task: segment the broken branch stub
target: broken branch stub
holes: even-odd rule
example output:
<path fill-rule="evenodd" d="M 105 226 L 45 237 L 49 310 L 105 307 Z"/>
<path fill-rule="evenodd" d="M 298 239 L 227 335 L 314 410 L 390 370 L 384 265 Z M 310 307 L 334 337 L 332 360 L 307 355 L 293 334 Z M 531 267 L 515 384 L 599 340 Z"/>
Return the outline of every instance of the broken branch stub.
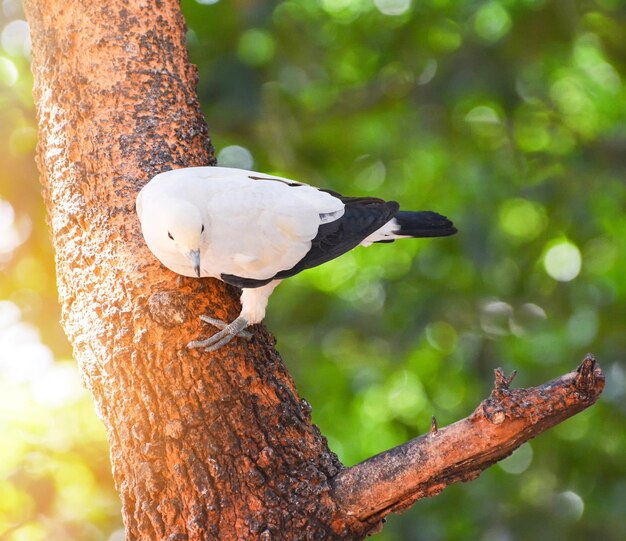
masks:
<path fill-rule="evenodd" d="M 340 507 L 347 513 L 365 522 L 376 523 L 390 512 L 403 510 L 419 499 L 436 494 L 452 483 L 474 479 L 486 468 L 504 458 L 523 443 L 588 407 L 596 401 L 604 387 L 604 376 L 593 355 L 588 355 L 576 370 L 537 387 L 525 389 L 511 389 L 510 385 L 515 374 L 507 378 L 500 369 L 496 370 L 495 386 L 490 396 L 480 404 L 470 416 L 446 427 L 431 429 L 430 433 L 419 437 L 340 472 L 333 481 L 334 497 Z"/>

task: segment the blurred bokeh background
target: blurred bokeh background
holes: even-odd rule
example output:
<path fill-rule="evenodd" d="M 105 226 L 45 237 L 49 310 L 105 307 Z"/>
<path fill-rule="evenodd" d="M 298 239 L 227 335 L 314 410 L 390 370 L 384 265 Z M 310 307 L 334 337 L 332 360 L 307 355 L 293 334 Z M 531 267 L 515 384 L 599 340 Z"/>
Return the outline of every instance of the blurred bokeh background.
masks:
<path fill-rule="evenodd" d="M 313 418 L 345 464 L 351 464 L 426 431 L 433 414 L 443 426 L 469 414 L 491 388 L 494 367 L 519 370 L 516 386 L 536 385 L 575 368 L 588 350 L 597 355 L 607 375 L 607 389 L 597 405 L 526 445 L 472 483 L 454 486 L 388 521 L 379 541 L 577 541 L 626 539 L 626 92 L 626 4 L 621 0 L 183 0 L 191 58 L 200 67 L 199 91 L 220 163 L 280 174 L 353 195 L 372 194 L 400 201 L 407 208 L 437 210 L 453 218 L 460 231 L 455 238 L 405 242 L 362 249 L 285 282 L 272 296 L 267 322 L 303 396 L 313 405 Z M 36 133 L 31 92 L 28 30 L 19 0 L 2 0 L 0 18 L 0 436 L 0 541 L 121 541 L 123 537 L 118 498 L 112 486 L 104 431 L 83 388 L 59 321 L 53 262 L 34 160 Z"/>

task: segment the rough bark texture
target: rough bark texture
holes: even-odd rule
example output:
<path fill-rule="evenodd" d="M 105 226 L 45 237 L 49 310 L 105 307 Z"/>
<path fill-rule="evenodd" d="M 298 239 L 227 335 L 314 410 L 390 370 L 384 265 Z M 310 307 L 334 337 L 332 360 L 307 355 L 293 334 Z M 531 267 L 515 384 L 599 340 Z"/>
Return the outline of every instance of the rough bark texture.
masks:
<path fill-rule="evenodd" d="M 59 293 L 63 309 L 63 325 L 71 341 L 84 378 L 108 432 L 115 481 L 121 497 L 128 538 L 145 540 L 310 538 L 329 539 L 342 535 L 348 521 L 333 522 L 335 511 L 327 481 L 341 466 L 311 422 L 309 404 L 300 400 L 267 332 L 259 328 L 252 343 L 237 342 L 213 354 L 185 350 L 186 342 L 213 331 L 196 317 L 205 312 L 230 321 L 238 314 L 237 292 L 215 281 L 181 278 L 162 268 L 144 245 L 134 207 L 136 192 L 153 174 L 176 167 L 214 163 L 206 126 L 195 94 L 196 69 L 188 63 L 184 23 L 176 0 L 69 2 L 65 0 L 28 0 L 25 5 L 33 39 L 33 68 L 40 135 L 39 162 L 56 258 Z"/>
<path fill-rule="evenodd" d="M 435 495 L 454 482 L 474 480 L 485 469 L 509 455 L 524 442 L 595 403 L 604 388 L 604 375 L 594 358 L 590 354 L 575 371 L 535 388 L 525 389 L 511 389 L 510 384 L 514 375 L 507 379 L 500 370 L 496 370 L 495 387 L 489 398 L 483 401 L 470 416 L 439 430 L 434 419 L 430 434 L 422 436 L 340 472 L 333 481 L 335 497 L 343 510 L 363 521 L 377 522 L 390 512 L 406 509 L 418 499 Z"/>
<path fill-rule="evenodd" d="M 134 207 L 136 193 L 152 175 L 170 168 L 214 163 L 212 149 L 195 93 L 196 71 L 188 62 L 184 38 L 185 26 L 176 0 L 69 2 L 63 0 L 25 0 L 33 44 L 33 68 L 40 137 L 38 158 L 56 257 L 59 293 L 63 309 L 63 324 L 72 344 L 86 385 L 92 393 L 109 438 L 114 475 L 129 540 L 231 540 L 360 539 L 379 524 L 385 514 L 445 484 L 440 470 L 425 470 L 415 488 L 413 476 L 395 489 L 382 481 L 393 462 L 379 459 L 344 470 L 310 419 L 310 405 L 300 399 L 265 329 L 258 327 L 251 343 L 235 341 L 212 355 L 184 349 L 186 343 L 212 330 L 202 326 L 196 315 L 207 313 L 231 321 L 239 311 L 236 291 L 217 282 L 179 277 L 161 267 L 144 245 Z M 505 419 L 513 424 L 503 454 L 547 427 L 544 422 L 530 427 L 517 421 L 526 404 L 501 401 Z M 482 462 L 465 462 L 474 473 L 502 456 L 482 450 Z M 499 432 L 475 413 L 468 423 L 473 431 Z M 571 415 L 593 402 L 582 396 L 564 405 Z M 545 400 L 556 407 L 564 396 L 547 388 Z M 464 463 L 454 465 L 449 481 L 463 479 Z M 364 488 L 377 496 L 379 503 L 364 498 Z M 500 442 L 494 435 L 490 442 L 495 449 Z M 413 469 L 418 462 L 401 465 Z"/>

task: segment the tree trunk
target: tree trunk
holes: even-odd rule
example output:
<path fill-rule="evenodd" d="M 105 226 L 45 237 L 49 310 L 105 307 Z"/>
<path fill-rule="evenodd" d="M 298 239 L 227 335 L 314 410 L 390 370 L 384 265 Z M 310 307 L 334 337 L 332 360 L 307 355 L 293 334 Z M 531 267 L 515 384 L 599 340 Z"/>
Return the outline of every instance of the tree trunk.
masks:
<path fill-rule="evenodd" d="M 91 392 L 108 433 L 115 482 L 120 495 L 128 540 L 360 539 L 380 523 L 385 514 L 424 494 L 410 488 L 416 480 L 402 478 L 396 495 L 388 482 L 377 505 L 368 500 L 359 487 L 370 486 L 379 474 L 383 482 L 394 462 L 383 458 L 357 469 L 344 469 L 310 420 L 310 405 L 299 397 L 276 351 L 272 337 L 259 325 L 249 343 L 236 340 L 214 354 L 185 350 L 185 344 L 209 331 L 196 316 L 205 313 L 231 321 L 238 313 L 237 291 L 213 280 L 198 280 L 177 276 L 162 267 L 144 245 L 134 207 L 137 192 L 153 174 L 173 168 L 211 164 L 215 161 L 195 91 L 197 76 L 185 49 L 185 25 L 175 0 L 76 2 L 56 0 L 25 0 L 33 44 L 33 67 L 40 138 L 38 159 L 56 257 L 59 293 L 63 309 L 63 324 L 74 349 L 85 384 Z M 582 377 L 573 375 L 559 389 L 570 394 L 572 410 L 546 411 L 557 422 L 594 402 L 601 389 L 601 372 L 592 365 L 592 385 L 582 388 Z M 475 474 L 548 425 L 520 434 L 500 449 L 474 468 Z M 437 488 L 464 477 L 457 472 L 455 478 L 432 477 Z M 562 395 L 555 394 L 555 403 L 565 403 Z M 533 420 L 542 418 L 533 410 Z"/>
<path fill-rule="evenodd" d="M 164 270 L 144 245 L 134 207 L 137 191 L 152 175 L 171 168 L 215 163 L 195 90 L 197 71 L 188 62 L 185 46 L 185 27 L 177 1 L 145 1 L 71 2 L 64 0 L 31 0 L 25 3 L 33 38 L 33 66 L 40 135 L 39 162 L 55 252 L 64 327 L 108 433 L 115 483 L 120 493 L 128 539 L 244 539 L 296 531 L 310 538 L 333 538 L 330 518 L 335 510 L 325 480 L 337 473 L 340 464 L 310 420 L 308 404 L 300 400 L 265 330 L 258 330 L 252 344 L 238 342 L 211 355 L 185 349 L 186 343 L 211 329 L 202 326 L 196 315 L 209 312 L 230 321 L 237 313 L 236 291 L 214 281 L 187 279 Z"/>

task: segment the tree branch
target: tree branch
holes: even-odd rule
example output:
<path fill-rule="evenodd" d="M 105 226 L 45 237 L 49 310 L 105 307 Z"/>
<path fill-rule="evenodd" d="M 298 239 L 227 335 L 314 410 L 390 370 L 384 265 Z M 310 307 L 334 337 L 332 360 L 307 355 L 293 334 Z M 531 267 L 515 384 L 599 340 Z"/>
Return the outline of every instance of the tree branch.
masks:
<path fill-rule="evenodd" d="M 434 419 L 429 433 L 373 457 L 339 473 L 333 481 L 334 499 L 346 513 L 366 522 L 378 522 L 388 513 L 405 509 L 418 499 L 435 495 L 454 482 L 474 480 L 485 469 L 509 455 L 523 443 L 588 407 L 596 401 L 604 387 L 604 376 L 593 355 L 588 355 L 576 370 L 538 387 L 526 389 L 510 389 L 510 384 L 515 374 L 507 378 L 500 369 L 495 370 L 495 387 L 490 396 L 480 404 L 470 416 L 442 429 L 438 429 Z"/>

